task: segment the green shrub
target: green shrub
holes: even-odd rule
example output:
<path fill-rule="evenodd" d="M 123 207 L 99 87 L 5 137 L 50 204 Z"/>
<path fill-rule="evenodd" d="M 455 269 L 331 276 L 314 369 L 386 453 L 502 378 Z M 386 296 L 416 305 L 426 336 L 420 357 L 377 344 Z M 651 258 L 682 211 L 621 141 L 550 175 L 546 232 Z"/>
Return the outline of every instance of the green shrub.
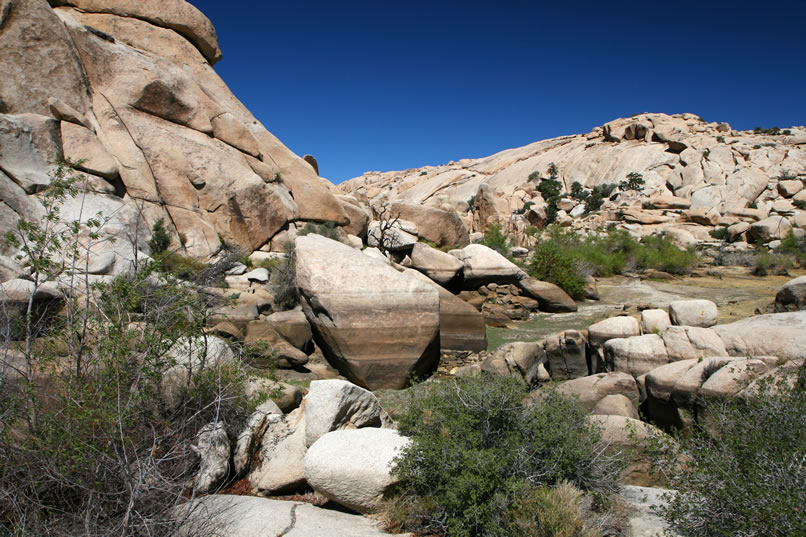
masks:
<path fill-rule="evenodd" d="M 294 243 L 288 242 L 285 246 L 285 251 L 287 255 L 286 259 L 277 261 L 275 266 L 271 269 L 270 278 L 270 284 L 274 293 L 275 304 L 283 310 L 288 310 L 293 308 L 299 303 L 299 297 L 296 285 L 296 254 Z"/>
<path fill-rule="evenodd" d="M 342 229 L 334 224 L 333 222 L 317 223 L 313 222 L 307 222 L 297 233 L 302 236 L 310 234 L 317 234 L 336 241 L 343 242 L 345 239 L 345 235 Z"/>
<path fill-rule="evenodd" d="M 556 284 L 574 298 L 581 298 L 584 294 L 586 275 L 605 277 L 620 274 L 629 269 L 635 270 L 658 269 L 675 274 L 685 274 L 691 271 L 698 261 L 698 257 L 694 249 L 682 250 L 668 236 L 650 235 L 639 242 L 623 230 L 614 229 L 602 234 L 585 237 L 552 225 L 537 245 L 527 268 L 530 275 L 538 279 Z"/>
<path fill-rule="evenodd" d="M 468 206 L 470 211 L 473 212 L 475 209 L 476 201 L 476 197 L 477 196 L 473 195 L 467 201 Z"/>
<path fill-rule="evenodd" d="M 392 517 L 397 526 L 408 531 L 430 532 L 457 537 L 504 535 L 523 535 L 509 517 L 520 503 L 530 502 L 547 508 L 554 503 L 541 488 L 555 485 L 565 480 L 586 491 L 613 491 L 621 464 L 619 458 L 606 454 L 600 431 L 586 419 L 587 413 L 576 403 L 551 390 L 534 406 L 525 405 L 526 385 L 514 378 L 483 375 L 449 382 L 431 381 L 414 388 L 409 408 L 399 421 L 399 432 L 411 438 L 411 442 L 396 459 L 393 472 L 401 479 L 397 492 L 399 499 Z M 539 519 L 540 513 L 530 513 Z"/>
<path fill-rule="evenodd" d="M 573 248 L 578 248 L 579 242 L 570 235 L 562 232 L 557 228 L 551 228 L 549 240 L 540 240 L 536 245 L 532 256 L 527 267 L 529 275 L 540 280 L 549 282 L 559 286 L 573 298 L 579 299 L 585 296 L 586 279 L 579 269 L 577 255 Z"/>
<path fill-rule="evenodd" d="M 755 259 L 753 270 L 753 274 L 757 276 L 766 276 L 771 274 L 778 275 L 787 275 L 794 265 L 792 260 L 789 256 L 772 252 L 761 252 Z"/>
<path fill-rule="evenodd" d="M 719 228 L 715 228 L 709 231 L 709 235 L 714 239 L 723 241 L 727 240 L 728 236 L 726 227 L 721 227 Z"/>
<path fill-rule="evenodd" d="M 806 236 L 798 238 L 795 235 L 791 230 L 783 240 L 778 250 L 783 254 L 790 256 L 802 267 L 806 267 Z"/>
<path fill-rule="evenodd" d="M 656 467 L 667 474 L 669 487 L 678 491 L 659 511 L 675 532 L 683 537 L 785 536 L 806 535 L 806 517 L 803 510 L 806 505 L 806 457 L 806 366 L 800 364 L 797 382 L 792 385 L 781 382 L 764 382 L 755 395 L 747 398 L 717 399 L 706 401 L 707 423 L 696 427 L 691 436 L 678 438 L 678 443 L 662 442 L 661 456 L 656 455 Z"/>
<path fill-rule="evenodd" d="M 527 486 L 522 490 L 516 492 L 514 502 L 508 509 L 505 517 L 507 533 L 511 535 L 533 537 L 597 537 L 601 534 L 594 531 L 590 524 L 586 522 L 586 518 L 590 519 L 590 514 L 582 512 L 580 501 L 582 495 L 581 491 L 565 480 L 554 487 L 545 487 L 536 488 Z"/>
<path fill-rule="evenodd" d="M 148 243 L 149 248 L 152 256 L 160 254 L 167 251 L 171 240 L 167 230 L 164 225 L 164 221 L 161 217 L 152 225 L 152 236 Z"/>
<path fill-rule="evenodd" d="M 509 249 L 511 245 L 511 242 L 508 236 L 503 232 L 500 224 L 496 223 L 491 223 L 488 227 L 488 229 L 480 243 L 481 244 L 495 250 L 505 256 L 508 256 Z"/>

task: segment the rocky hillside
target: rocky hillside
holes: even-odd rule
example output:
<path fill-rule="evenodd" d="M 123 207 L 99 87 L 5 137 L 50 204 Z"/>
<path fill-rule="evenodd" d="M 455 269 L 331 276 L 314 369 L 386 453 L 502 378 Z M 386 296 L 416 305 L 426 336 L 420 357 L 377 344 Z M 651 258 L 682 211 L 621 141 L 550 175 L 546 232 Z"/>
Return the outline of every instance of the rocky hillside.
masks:
<path fill-rule="evenodd" d="M 11 230 L 21 216 L 35 220 L 44 213 L 38 195 L 51 183 L 58 160 L 82 161 L 78 167 L 87 179 L 88 193 L 68 202 L 62 211 L 65 220 L 85 220 L 99 212 L 111 219 L 103 229 L 106 236 L 125 235 L 126 240 L 97 246 L 116 255 L 111 270 L 118 274 L 134 256 L 133 249 L 145 250 L 152 224 L 162 218 L 168 225 L 174 247 L 202 260 L 216 253 L 224 243 L 249 252 L 270 244 L 270 239 L 293 222 L 310 220 L 344 225 L 350 221 L 332 192 L 333 185 L 318 177 L 313 166 L 290 151 L 239 102 L 211 67 L 222 57 L 214 27 L 202 13 L 183 0 L 125 2 L 96 0 L 1 0 L 0 5 L 0 175 L 0 227 Z M 0 255 L 3 279 L 21 273 L 13 260 L 14 251 L 2 245 Z"/>
<path fill-rule="evenodd" d="M 786 218 L 787 224 L 804 227 L 806 216 L 799 208 L 806 199 L 801 179 L 806 179 L 806 127 L 779 130 L 735 131 L 726 123 L 709 123 L 694 114 L 640 114 L 630 118 L 614 120 L 585 134 L 560 137 L 501 152 L 485 158 L 465 159 L 444 165 L 389 172 L 370 172 L 341 184 L 340 190 L 375 208 L 390 201 L 431 206 L 459 212 L 469 230 L 482 233 L 494 221 L 525 243 L 525 229 L 545 224 L 545 201 L 536 189 L 541 177 L 546 177 L 553 162 L 565 196 L 558 204 L 557 222 L 580 229 L 595 228 L 608 221 L 618 221 L 640 234 L 670 229 L 685 242 L 710 239 L 708 232 L 716 225 L 728 226 L 744 221 L 754 222 L 778 215 Z M 645 183 L 643 191 L 616 192 L 594 214 L 585 215 L 584 203 L 568 195 L 577 181 L 586 191 L 607 183 L 618 185 L 631 173 L 641 174 Z"/>

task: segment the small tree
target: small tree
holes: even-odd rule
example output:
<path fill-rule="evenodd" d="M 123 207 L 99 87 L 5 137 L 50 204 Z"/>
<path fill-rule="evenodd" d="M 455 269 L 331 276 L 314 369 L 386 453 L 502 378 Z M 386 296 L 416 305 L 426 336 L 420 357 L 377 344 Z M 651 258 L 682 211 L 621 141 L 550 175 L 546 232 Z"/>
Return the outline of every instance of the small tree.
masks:
<path fill-rule="evenodd" d="M 155 256 L 166 252 L 170 244 L 171 240 L 167 230 L 164 225 L 164 219 L 160 218 L 152 225 L 152 236 L 148 243 L 152 256 Z"/>
<path fill-rule="evenodd" d="M 643 191 L 645 183 L 643 177 L 640 173 L 634 172 L 630 172 L 627 176 L 626 181 L 619 182 L 619 188 L 623 191 L 628 191 L 630 190 L 639 192 Z"/>

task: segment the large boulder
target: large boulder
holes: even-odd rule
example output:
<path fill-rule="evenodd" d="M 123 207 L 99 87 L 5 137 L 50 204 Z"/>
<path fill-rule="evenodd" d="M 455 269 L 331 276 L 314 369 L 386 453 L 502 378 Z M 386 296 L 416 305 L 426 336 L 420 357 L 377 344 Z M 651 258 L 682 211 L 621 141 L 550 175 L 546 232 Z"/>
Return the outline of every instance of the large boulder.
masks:
<path fill-rule="evenodd" d="M 716 304 L 709 300 L 699 299 L 684 300 L 674 301 L 669 304 L 669 311 L 672 324 L 680 326 L 709 327 L 713 326 L 717 323 L 718 311 Z"/>
<path fill-rule="evenodd" d="M 211 491 L 225 479 L 229 471 L 230 452 L 231 446 L 224 423 L 219 422 L 208 424 L 201 428 L 197 436 L 196 443 L 191 449 L 200 457 L 199 469 L 194 483 L 197 491 L 202 493 Z"/>
<path fill-rule="evenodd" d="M 577 398 L 580 403 L 591 409 L 602 399 L 611 395 L 622 395 L 636 405 L 639 401 L 639 390 L 634 377 L 626 373 L 618 372 L 602 373 L 561 382 L 557 387 L 557 391 Z"/>
<path fill-rule="evenodd" d="M 660 334 L 665 345 L 669 361 L 674 361 L 716 356 L 724 356 L 728 354 L 724 344 L 718 335 L 712 329 L 689 326 L 670 326 Z"/>
<path fill-rule="evenodd" d="M 45 189 L 50 183 L 56 169 L 56 164 L 63 158 L 61 135 L 58 121 L 48 117 L 32 114 L 9 115 L 0 113 L 0 166 L 5 174 L 29 194 L 35 193 Z"/>
<path fill-rule="evenodd" d="M 215 29 L 207 17 L 190 3 L 183 0 L 141 0 L 134 3 L 123 0 L 52 0 L 53 4 L 74 6 L 86 12 L 107 13 L 144 20 L 156 26 L 172 29 L 192 43 L 212 66 L 215 63 L 222 58 Z"/>
<path fill-rule="evenodd" d="M 325 434 L 338 429 L 356 429 L 366 427 L 380 427 L 382 423 L 381 416 L 382 410 L 378 401 L 373 393 L 347 381 L 332 379 L 330 380 L 319 380 L 311 382 L 306 402 L 305 444 L 309 447 Z"/>
<path fill-rule="evenodd" d="M 547 367 L 553 381 L 584 377 L 590 374 L 591 365 L 587 353 L 587 340 L 581 332 L 574 330 L 568 330 L 548 337 L 543 340 Z"/>
<path fill-rule="evenodd" d="M 469 244 L 469 234 L 459 215 L 452 211 L 447 211 L 427 206 L 401 203 L 396 203 L 391 206 L 392 214 L 404 220 L 412 221 L 417 225 L 419 237 L 434 243 L 439 247 L 463 248 Z"/>
<path fill-rule="evenodd" d="M 782 216 L 771 216 L 757 222 L 752 223 L 747 233 L 748 241 L 766 242 L 778 239 L 783 239 L 788 235 L 792 227 L 788 220 Z"/>
<path fill-rule="evenodd" d="M 365 429 L 333 431 L 319 438 L 309 449 L 305 457 L 305 477 L 308 483 L 315 491 L 348 508 L 363 513 L 373 511 L 380 506 L 385 492 L 398 481 L 391 473 L 393 459 L 405 448 L 409 441 L 394 430 L 367 428 Z"/>
<path fill-rule="evenodd" d="M 638 322 L 635 318 L 628 316 L 619 316 L 606 319 L 590 325 L 588 331 L 590 344 L 597 347 L 603 346 L 608 340 L 616 338 L 625 338 L 640 335 L 640 327 Z"/>
<path fill-rule="evenodd" d="M 555 284 L 538 280 L 530 277 L 523 277 L 516 283 L 524 295 L 538 301 L 539 308 L 541 311 L 557 313 L 577 311 L 577 304 L 568 294 Z"/>
<path fill-rule="evenodd" d="M 436 289 L 407 274 L 401 273 L 382 261 L 371 258 L 348 246 L 317 235 L 308 235 L 296 238 L 296 278 L 304 313 L 311 324 L 315 340 L 331 364 L 350 380 L 369 389 L 404 387 L 413 375 L 422 375 L 435 368 L 439 355 L 439 294 Z"/>
<path fill-rule="evenodd" d="M 776 294 L 775 301 L 775 312 L 780 312 L 797 311 L 806 309 L 806 276 L 801 276 L 791 280 L 782 286 Z"/>
<path fill-rule="evenodd" d="M 462 261 L 464 268 L 464 289 L 477 289 L 482 286 L 490 283 L 503 284 L 517 284 L 524 275 L 522 270 L 499 253 L 489 247 L 479 244 L 470 244 L 459 250 L 451 250 L 449 253 Z"/>
<path fill-rule="evenodd" d="M 515 342 L 501 346 L 481 364 L 481 370 L 501 376 L 511 375 L 521 378 L 528 384 L 537 383 L 539 367 L 545 360 L 545 352 L 541 343 L 533 342 Z"/>
<path fill-rule="evenodd" d="M 803 358 L 806 354 L 806 311 L 798 311 L 761 315 L 752 317 L 728 324 L 718 325 L 712 328 L 722 340 L 729 355 L 734 356 L 775 356 L 785 359 Z"/>
<path fill-rule="evenodd" d="M 406 269 L 404 272 L 435 288 L 439 294 L 439 331 L 440 349 L 443 351 L 447 350 L 480 352 L 487 349 L 486 325 L 484 315 L 474 307 L 421 273 L 412 269 Z"/>
<path fill-rule="evenodd" d="M 635 378 L 669 362 L 665 346 L 662 339 L 656 333 L 626 338 L 619 338 L 608 340 L 604 346 L 605 362 L 609 371 L 619 371 L 629 373 Z"/>
<path fill-rule="evenodd" d="M 423 243 L 417 242 L 413 247 L 410 255 L 411 263 L 411 267 L 421 272 L 437 283 L 445 285 L 457 278 L 464 266 L 462 262 L 457 258 L 439 250 L 434 249 Z"/>

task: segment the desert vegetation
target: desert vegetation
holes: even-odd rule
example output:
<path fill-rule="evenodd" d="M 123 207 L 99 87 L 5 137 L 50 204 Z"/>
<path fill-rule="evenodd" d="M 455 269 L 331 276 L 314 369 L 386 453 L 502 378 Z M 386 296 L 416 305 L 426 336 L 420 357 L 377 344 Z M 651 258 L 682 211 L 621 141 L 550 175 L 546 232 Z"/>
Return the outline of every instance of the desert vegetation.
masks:
<path fill-rule="evenodd" d="M 586 276 L 610 276 L 628 271 L 640 271 L 648 269 L 657 269 L 673 274 L 684 274 L 690 272 L 699 260 L 693 249 L 681 249 L 668 237 L 657 235 L 648 236 L 639 241 L 634 238 L 625 230 L 614 229 L 602 234 L 592 234 L 586 237 L 559 227 L 549 227 L 537 244 L 527 266 L 529 274 L 535 278 L 556 284 L 573 297 L 578 298 L 584 295 Z"/>
<path fill-rule="evenodd" d="M 604 497 L 617 489 L 617 476 L 621 468 L 620 457 L 608 452 L 599 429 L 586 420 L 586 412 L 573 401 L 552 391 L 532 405 L 523 402 L 528 390 L 524 383 L 513 378 L 483 375 L 449 382 L 425 382 L 415 389 L 408 409 L 399 421 L 399 431 L 411 438 L 411 443 L 396 461 L 395 472 L 402 480 L 391 503 L 391 519 L 398 528 L 420 532 L 465 537 L 496 535 L 579 536 L 594 535 L 595 516 L 588 516 L 584 522 L 579 499 L 582 491 Z"/>

